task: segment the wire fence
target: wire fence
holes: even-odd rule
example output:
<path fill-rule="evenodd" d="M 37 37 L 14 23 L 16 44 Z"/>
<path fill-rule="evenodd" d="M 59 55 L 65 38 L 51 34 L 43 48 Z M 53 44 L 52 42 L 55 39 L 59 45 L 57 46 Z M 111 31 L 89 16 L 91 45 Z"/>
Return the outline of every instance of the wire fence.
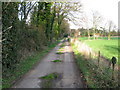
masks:
<path fill-rule="evenodd" d="M 101 51 L 95 52 L 91 49 L 93 48 L 88 47 L 85 43 L 81 42 L 77 39 L 73 38 L 72 37 L 70 41 L 72 44 L 73 42 L 76 48 L 77 46 L 77 51 L 79 51 L 83 56 L 84 54 L 84 57 L 88 60 L 89 60 L 90 63 L 96 65 L 96 67 L 98 67 L 101 72 L 106 75 L 111 79 L 114 80 L 118 80 L 118 64 L 116 64 L 116 60 L 115 59 L 117 58 L 110 57 L 113 59 L 109 60 L 103 56 L 101 55 Z"/>

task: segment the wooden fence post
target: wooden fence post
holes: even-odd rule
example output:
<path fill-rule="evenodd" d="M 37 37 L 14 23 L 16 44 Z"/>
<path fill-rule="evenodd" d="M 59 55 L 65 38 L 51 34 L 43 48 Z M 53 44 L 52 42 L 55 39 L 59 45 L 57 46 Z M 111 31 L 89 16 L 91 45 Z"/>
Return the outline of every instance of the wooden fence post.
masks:
<path fill-rule="evenodd" d="M 116 57 L 113 56 L 111 60 L 112 60 L 112 66 L 114 72 L 114 68 L 116 63 Z"/>
<path fill-rule="evenodd" d="M 99 68 L 100 56 L 100 51 L 98 51 L 98 66 Z"/>
<path fill-rule="evenodd" d="M 116 57 L 113 56 L 111 60 L 112 62 L 112 78 L 114 81 L 114 70 L 116 62 Z"/>
<path fill-rule="evenodd" d="M 91 59 L 91 53 L 90 51 L 89 55 L 90 61 Z"/>

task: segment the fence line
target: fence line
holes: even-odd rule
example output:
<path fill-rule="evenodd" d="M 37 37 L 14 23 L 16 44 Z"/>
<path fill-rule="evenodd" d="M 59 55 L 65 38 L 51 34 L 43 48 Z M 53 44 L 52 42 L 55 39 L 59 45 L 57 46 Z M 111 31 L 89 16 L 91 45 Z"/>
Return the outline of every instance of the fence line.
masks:
<path fill-rule="evenodd" d="M 102 56 L 100 51 L 96 52 L 95 52 L 88 46 L 84 43 L 79 41 L 78 39 L 71 38 L 70 42 L 73 43 L 74 43 L 75 47 L 77 47 L 77 51 L 78 51 L 83 55 L 84 55 L 86 59 L 90 59 L 94 64 L 100 68 L 104 69 L 108 68 L 106 69 L 111 69 L 112 71 L 112 79 L 114 77 L 113 74 L 114 76 L 113 70 L 114 72 L 114 67 L 112 67 L 112 63 L 111 60 L 106 59 L 104 56 Z M 118 67 L 116 64 L 115 69 L 115 74 L 119 73 L 118 72 Z M 117 77 L 116 78 L 117 80 Z"/>

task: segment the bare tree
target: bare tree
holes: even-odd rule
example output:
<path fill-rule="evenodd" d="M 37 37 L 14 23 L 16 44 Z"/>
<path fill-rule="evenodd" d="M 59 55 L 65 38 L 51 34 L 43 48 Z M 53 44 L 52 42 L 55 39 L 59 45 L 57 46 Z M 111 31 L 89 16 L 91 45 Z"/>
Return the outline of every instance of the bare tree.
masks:
<path fill-rule="evenodd" d="M 109 29 L 108 34 L 108 40 L 112 39 L 111 38 L 111 32 L 115 27 L 114 23 L 112 23 L 114 22 L 110 20 L 109 22 L 108 20 L 108 31 Z"/>
<path fill-rule="evenodd" d="M 58 20 L 58 31 L 60 31 L 60 27 L 63 20 L 64 19 L 66 19 L 73 22 L 74 24 L 76 20 L 74 19 L 78 18 L 74 15 L 77 15 L 74 13 L 80 13 L 81 11 L 81 5 L 82 7 L 81 3 L 79 3 L 75 2 L 75 3 L 68 2 L 64 3 L 66 2 L 62 3 L 63 2 L 59 3 L 56 3 L 56 12 Z M 61 36 L 61 32 L 59 32 L 60 34 Z"/>
<path fill-rule="evenodd" d="M 89 25 L 89 19 L 86 15 L 85 13 L 81 19 L 81 23 L 82 21 L 83 25 L 84 23 L 87 30 L 88 35 L 88 39 L 90 39 L 90 35 L 89 28 L 88 23 Z"/>
<path fill-rule="evenodd" d="M 106 36 L 106 27 L 107 23 L 105 23 L 103 27 L 99 27 L 102 29 L 103 29 L 103 36 Z"/>
<path fill-rule="evenodd" d="M 20 3 L 19 6 L 19 15 L 22 17 L 20 18 L 22 22 L 23 21 L 25 23 L 28 16 L 34 7 L 36 3 L 37 2 L 26 2 L 24 1 Z"/>
<path fill-rule="evenodd" d="M 94 39 L 95 41 L 95 35 L 97 27 L 98 27 L 102 20 L 102 16 L 96 11 L 92 13 L 94 14 L 92 15 L 93 17 L 93 21 L 92 19 L 93 24 L 93 28 L 94 34 L 93 33 Z"/>

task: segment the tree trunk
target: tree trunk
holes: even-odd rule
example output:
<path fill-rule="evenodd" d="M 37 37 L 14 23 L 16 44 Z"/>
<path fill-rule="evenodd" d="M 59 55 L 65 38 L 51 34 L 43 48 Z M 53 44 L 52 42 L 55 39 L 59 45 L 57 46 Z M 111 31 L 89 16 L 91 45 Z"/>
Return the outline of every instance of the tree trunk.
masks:
<path fill-rule="evenodd" d="M 88 28 L 88 41 L 90 38 L 90 33 Z"/>
<path fill-rule="evenodd" d="M 110 31 L 108 34 L 108 40 L 110 40 L 111 36 Z"/>
<path fill-rule="evenodd" d="M 94 41 L 95 39 L 95 27 L 94 29 Z"/>
<path fill-rule="evenodd" d="M 50 32 L 50 41 L 52 41 L 52 37 L 53 35 L 52 30 L 53 32 L 52 28 L 53 30 L 53 26 L 56 14 L 55 16 L 56 12 L 56 9 L 55 11 L 56 7 L 57 6 L 54 6 L 54 10 L 51 21 Z"/>

